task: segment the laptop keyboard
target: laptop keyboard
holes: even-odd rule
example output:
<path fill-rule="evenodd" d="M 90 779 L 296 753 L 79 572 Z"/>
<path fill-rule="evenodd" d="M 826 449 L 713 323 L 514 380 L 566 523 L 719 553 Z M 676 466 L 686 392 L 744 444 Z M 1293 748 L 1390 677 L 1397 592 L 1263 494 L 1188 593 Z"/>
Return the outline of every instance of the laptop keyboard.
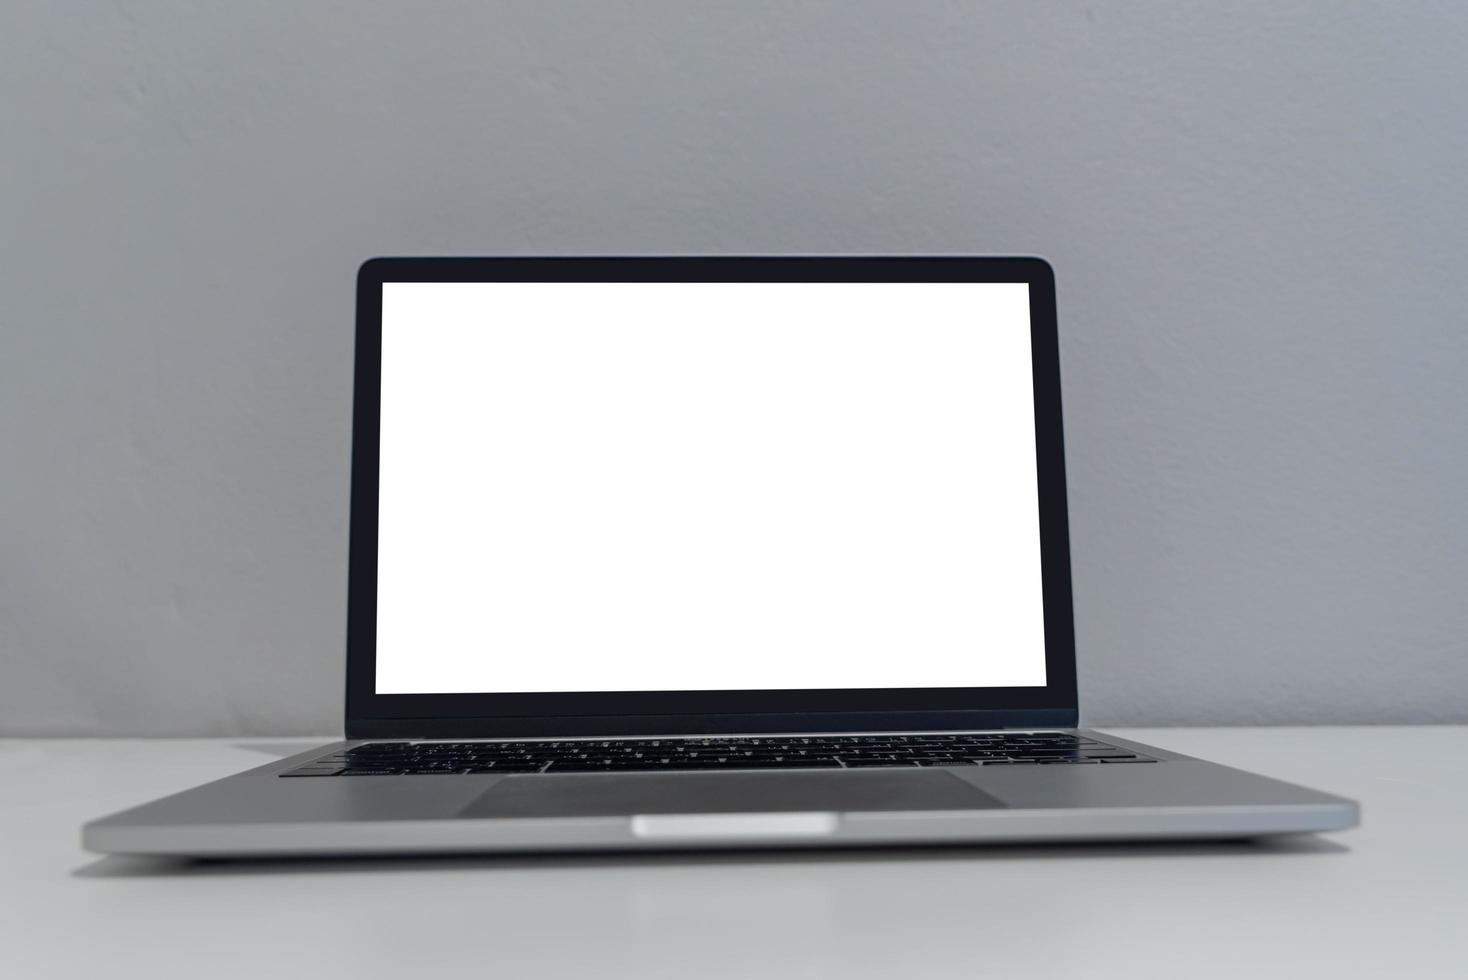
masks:
<path fill-rule="evenodd" d="M 279 775 L 288 777 L 528 773 L 569 773 L 694 770 L 810 769 L 995 765 L 1107 764 L 1151 763 L 1158 760 L 1084 736 L 1053 732 L 788 736 L 575 740 L 369 742 L 325 756 Z"/>

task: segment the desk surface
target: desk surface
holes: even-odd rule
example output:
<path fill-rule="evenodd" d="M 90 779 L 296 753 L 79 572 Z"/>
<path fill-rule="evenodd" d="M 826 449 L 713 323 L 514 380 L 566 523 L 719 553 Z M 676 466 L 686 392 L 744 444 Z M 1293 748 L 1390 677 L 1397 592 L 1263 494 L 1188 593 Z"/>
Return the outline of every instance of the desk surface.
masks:
<path fill-rule="evenodd" d="M 470 975 L 507 978 L 636 976 L 640 978 L 955 976 L 959 977 L 1468 977 L 1468 850 L 1462 837 L 1468 792 L 1468 727 L 1118 730 L 1117 734 L 1357 798 L 1363 803 L 1363 826 L 1348 833 L 1263 844 L 958 848 L 770 854 L 325 861 L 189 865 L 89 856 L 76 843 L 82 821 L 313 745 L 299 740 L 9 740 L 0 749 L 0 972 L 12 977 L 401 977 Z"/>

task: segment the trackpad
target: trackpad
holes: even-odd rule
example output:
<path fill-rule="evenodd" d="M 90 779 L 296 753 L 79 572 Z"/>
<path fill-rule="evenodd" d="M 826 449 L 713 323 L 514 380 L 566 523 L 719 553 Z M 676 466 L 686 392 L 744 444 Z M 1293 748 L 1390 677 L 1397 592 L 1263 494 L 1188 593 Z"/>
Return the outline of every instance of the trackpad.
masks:
<path fill-rule="evenodd" d="M 1001 802 L 951 774 L 937 770 L 890 770 L 854 772 L 786 772 L 652 773 L 507 776 L 470 803 L 458 816 L 469 818 L 565 817 L 653 814 L 957 810 L 1003 808 Z"/>

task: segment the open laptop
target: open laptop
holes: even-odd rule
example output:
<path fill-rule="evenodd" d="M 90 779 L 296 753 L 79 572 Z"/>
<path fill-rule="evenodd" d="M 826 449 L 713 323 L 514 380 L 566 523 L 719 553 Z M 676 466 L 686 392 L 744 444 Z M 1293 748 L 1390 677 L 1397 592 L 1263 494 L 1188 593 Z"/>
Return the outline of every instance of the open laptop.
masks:
<path fill-rule="evenodd" d="M 965 257 L 374 258 L 358 276 L 345 740 L 87 824 L 84 845 L 97 852 L 204 856 L 904 844 L 1127 838 L 1218 838 L 1346 829 L 1358 820 L 1353 801 L 1079 729 L 1054 285 L 1042 259 Z"/>

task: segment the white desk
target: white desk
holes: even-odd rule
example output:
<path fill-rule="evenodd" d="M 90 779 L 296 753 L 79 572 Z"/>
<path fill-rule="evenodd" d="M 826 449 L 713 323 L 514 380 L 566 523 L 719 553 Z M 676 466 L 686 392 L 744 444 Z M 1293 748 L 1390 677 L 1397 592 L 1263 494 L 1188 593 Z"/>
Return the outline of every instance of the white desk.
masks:
<path fill-rule="evenodd" d="M 342 978 L 467 976 L 505 978 L 636 976 L 640 978 L 805 977 L 1191 978 L 1196 977 L 1468 977 L 1468 728 L 1128 730 L 1119 734 L 1357 798 L 1363 802 L 1364 825 L 1354 832 L 1285 843 L 917 850 L 729 855 L 379 860 L 196 866 L 96 858 L 79 850 L 77 829 L 83 820 L 251 766 L 310 743 L 263 740 L 0 741 L 0 975 L 17 980 L 45 977 Z"/>

